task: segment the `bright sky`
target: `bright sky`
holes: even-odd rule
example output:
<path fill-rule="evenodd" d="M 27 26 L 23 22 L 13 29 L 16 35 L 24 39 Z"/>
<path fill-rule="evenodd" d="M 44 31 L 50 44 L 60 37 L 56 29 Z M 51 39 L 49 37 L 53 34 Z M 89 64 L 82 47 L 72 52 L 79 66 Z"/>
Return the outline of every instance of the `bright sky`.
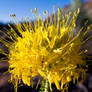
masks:
<path fill-rule="evenodd" d="M 37 8 L 38 9 L 38 13 L 42 13 L 44 11 L 42 10 L 47 10 L 48 9 L 50 13 L 51 13 L 53 9 L 53 5 L 55 5 L 57 9 L 58 7 L 61 8 L 65 7 L 65 6 L 70 4 L 71 2 L 71 0 L 0 0 L 0 22 L 4 22 L 5 23 L 9 21 L 9 20 L 13 20 L 12 19 L 10 16 L 10 14 L 16 14 L 19 19 L 24 18 L 27 16 L 30 17 L 31 20 L 33 18 L 31 13 L 30 12 L 31 9 Z M 84 0 L 82 1 L 86 1 L 88 0 Z"/>

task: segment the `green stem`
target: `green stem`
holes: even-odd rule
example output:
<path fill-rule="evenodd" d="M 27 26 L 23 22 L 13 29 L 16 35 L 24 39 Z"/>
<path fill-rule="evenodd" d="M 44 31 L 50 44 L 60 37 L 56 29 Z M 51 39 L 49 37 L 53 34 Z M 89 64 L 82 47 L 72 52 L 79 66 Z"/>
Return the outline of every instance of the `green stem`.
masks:
<path fill-rule="evenodd" d="M 50 92 L 50 89 L 48 79 L 46 80 L 43 79 L 41 85 L 39 92 Z"/>

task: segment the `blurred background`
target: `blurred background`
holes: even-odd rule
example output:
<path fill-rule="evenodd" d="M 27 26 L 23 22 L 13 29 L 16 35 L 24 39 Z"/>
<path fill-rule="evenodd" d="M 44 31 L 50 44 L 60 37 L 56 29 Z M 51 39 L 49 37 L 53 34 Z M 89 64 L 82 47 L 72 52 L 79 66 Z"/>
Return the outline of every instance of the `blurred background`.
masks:
<path fill-rule="evenodd" d="M 57 8 L 61 8 L 63 12 L 61 13 L 68 13 L 69 11 L 73 12 L 79 8 L 81 9 L 80 13 L 78 17 L 77 22 L 78 27 L 75 29 L 77 30 L 82 27 L 87 20 L 88 20 L 88 22 L 87 26 L 91 24 L 92 24 L 92 0 L 0 0 L 0 38 L 1 36 L 4 37 L 6 40 L 7 38 L 1 31 L 5 32 L 5 28 L 9 29 L 8 25 L 9 21 L 12 21 L 12 23 L 14 19 L 10 16 L 12 15 L 16 15 L 17 19 L 21 22 L 22 17 L 24 20 L 26 16 L 27 17 L 29 18 L 31 22 L 35 20 L 35 18 L 30 11 L 32 9 L 37 8 L 38 12 L 38 14 L 43 14 L 43 11 L 47 9 L 52 16 L 53 10 L 53 5 L 55 5 L 55 12 L 57 12 Z M 76 84 L 70 83 L 69 90 L 69 92 L 92 92 L 92 59 L 91 57 L 86 59 L 89 66 L 89 68 L 87 72 L 87 76 L 85 80 L 80 80 L 79 84 Z M 8 83 L 8 81 L 10 78 L 10 74 L 7 72 L 8 73 L 3 73 L 5 72 L 8 70 L 8 66 L 9 66 L 7 62 L 6 61 L 4 62 L 0 62 L 0 88 L 0 92 L 14 92 L 14 89 L 12 84 Z M 38 92 L 38 90 L 35 90 L 35 86 L 38 80 L 36 77 L 34 80 L 34 88 L 30 87 L 28 87 L 25 85 L 21 86 L 18 88 L 18 92 Z M 88 49 L 88 56 L 91 56 L 92 54 L 92 40 L 88 40 L 88 42 L 82 47 Z M 8 48 L 6 48 L 0 41 L 0 48 L 4 50 L 4 51 L 8 53 Z M 92 30 L 90 30 L 89 34 L 86 36 L 92 35 Z M 6 57 L 4 55 L 0 54 L 0 61 L 2 57 Z M 57 90 L 55 88 L 53 92 L 60 92 Z M 44 17 L 43 15 L 42 17 Z"/>

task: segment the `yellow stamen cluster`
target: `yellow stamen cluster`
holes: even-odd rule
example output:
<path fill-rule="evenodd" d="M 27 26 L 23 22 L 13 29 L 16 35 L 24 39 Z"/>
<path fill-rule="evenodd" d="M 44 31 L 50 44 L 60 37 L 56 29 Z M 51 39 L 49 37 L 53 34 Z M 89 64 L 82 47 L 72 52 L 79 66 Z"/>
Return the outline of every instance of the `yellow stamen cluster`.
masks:
<path fill-rule="evenodd" d="M 19 24 L 15 22 L 15 27 L 18 31 L 18 33 L 9 25 L 11 29 L 11 32 L 9 32 L 9 37 L 13 42 L 14 43 L 9 42 L 5 42 L 7 41 L 1 39 L 3 42 L 9 49 L 10 50 L 9 55 L 7 55 L 9 59 L 9 70 L 8 70 L 11 74 L 11 80 L 14 84 L 17 89 L 17 86 L 21 81 L 22 80 L 24 84 L 29 85 L 30 87 L 32 78 L 39 75 L 48 80 L 50 84 L 55 83 L 55 84 L 58 90 L 63 89 L 64 85 L 67 88 L 68 83 L 73 79 L 75 81 L 79 77 L 81 73 L 83 74 L 85 73 L 85 69 L 81 69 L 83 68 L 80 66 L 85 66 L 86 64 L 87 63 L 83 60 L 82 56 L 85 51 L 82 51 L 81 48 L 82 44 L 86 41 L 83 41 L 83 37 L 87 34 L 89 29 L 92 25 L 82 33 L 82 30 L 83 28 L 80 29 L 77 34 L 75 34 L 76 22 L 75 24 L 78 15 L 79 13 L 79 8 L 77 12 L 75 12 L 71 20 L 69 20 L 71 15 L 70 13 L 66 15 L 61 16 L 61 11 L 59 8 L 56 16 L 55 11 L 53 15 L 54 16 L 48 16 L 46 20 L 42 20 L 37 14 L 37 9 L 35 9 L 35 12 L 37 16 L 37 20 L 32 24 L 26 17 L 27 22 L 20 24 Z M 61 86 L 60 84 L 61 81 Z"/>

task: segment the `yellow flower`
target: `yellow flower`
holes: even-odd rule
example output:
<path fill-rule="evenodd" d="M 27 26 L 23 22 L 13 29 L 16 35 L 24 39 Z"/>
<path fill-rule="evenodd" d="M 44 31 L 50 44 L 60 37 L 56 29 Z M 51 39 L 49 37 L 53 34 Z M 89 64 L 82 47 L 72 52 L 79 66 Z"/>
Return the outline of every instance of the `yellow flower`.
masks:
<path fill-rule="evenodd" d="M 81 52 L 81 48 L 82 44 L 86 41 L 83 41 L 83 37 L 85 36 L 92 26 L 92 25 L 84 32 L 82 34 L 82 29 L 80 29 L 78 33 L 75 35 L 74 36 L 76 25 L 76 20 L 79 13 L 79 10 L 76 12 L 75 13 L 69 24 L 70 13 L 65 16 L 64 15 L 62 19 L 60 15 L 61 13 L 60 9 L 58 9 L 57 18 L 56 15 L 54 12 L 54 17 L 50 16 L 50 20 L 49 22 L 48 17 L 45 21 L 39 18 L 38 14 L 37 16 L 37 10 L 36 13 L 37 17 L 37 21 L 34 21 L 33 26 L 30 22 L 30 21 L 26 23 L 18 24 L 15 21 L 15 26 L 18 32 L 17 32 L 9 25 L 11 29 L 11 30 L 7 36 L 13 41 L 13 43 L 6 41 L 1 38 L 0 39 L 9 49 L 10 50 L 9 55 L 7 53 L 7 55 L 9 59 L 9 70 L 8 70 L 11 74 L 11 82 L 14 82 L 16 88 L 20 80 L 22 80 L 24 84 L 30 86 L 31 84 L 32 77 L 38 76 L 39 75 L 48 80 L 50 84 L 55 83 L 56 87 L 60 90 L 60 80 L 61 82 L 61 89 L 63 89 L 64 85 L 66 85 L 72 80 L 72 76 L 74 80 L 78 78 L 80 75 L 80 73 L 84 74 L 86 70 L 81 67 L 86 65 L 86 63 L 83 59 L 83 57 L 82 57 L 85 50 Z"/>

